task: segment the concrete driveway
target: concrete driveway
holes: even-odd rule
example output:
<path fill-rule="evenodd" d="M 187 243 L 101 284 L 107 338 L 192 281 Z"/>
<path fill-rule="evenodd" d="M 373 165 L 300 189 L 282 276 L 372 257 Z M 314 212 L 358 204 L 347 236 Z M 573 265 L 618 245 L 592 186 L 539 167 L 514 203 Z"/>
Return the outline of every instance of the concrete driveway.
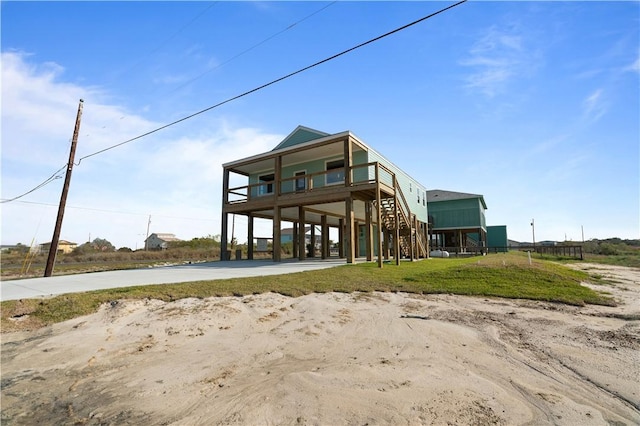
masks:
<path fill-rule="evenodd" d="M 283 274 L 329 268 L 346 264 L 344 259 L 308 259 L 304 261 L 293 260 L 280 262 L 274 262 L 270 260 L 256 260 L 226 261 L 140 269 L 100 272 L 38 278 L 2 281 L 0 285 L 0 301 L 48 297 L 62 294 L 82 292 L 95 290 L 155 284 L 163 284 L 198 281 Z"/>

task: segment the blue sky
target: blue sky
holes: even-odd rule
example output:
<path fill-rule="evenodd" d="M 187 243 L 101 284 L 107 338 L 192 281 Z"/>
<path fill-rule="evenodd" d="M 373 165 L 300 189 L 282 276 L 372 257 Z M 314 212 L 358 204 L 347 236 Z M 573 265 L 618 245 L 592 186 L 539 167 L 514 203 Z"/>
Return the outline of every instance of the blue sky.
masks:
<path fill-rule="evenodd" d="M 144 138 L 80 161 L 74 168 L 61 238 L 79 243 L 104 237 L 118 247 L 142 248 L 150 215 L 150 232 L 171 232 L 184 239 L 220 234 L 222 163 L 270 150 L 299 124 L 334 134 L 348 129 L 429 188 L 484 194 L 489 225 L 507 225 L 510 239 L 531 241 L 531 218 L 535 219 L 536 240 L 575 240 L 607 237 L 639 238 L 640 156 L 640 2 L 490 2 L 470 1 L 428 20 L 269 87 Z M 66 163 L 79 99 L 85 99 L 76 160 L 228 99 L 432 13 L 450 2 L 0 2 L 2 30 L 2 199 L 10 199 L 35 187 Z M 63 180 L 59 179 L 16 201 L 2 203 L 2 244 L 50 242 Z M 236 233 L 242 243 L 246 219 L 237 217 Z M 256 234 L 270 234 L 268 223 L 258 223 Z"/>

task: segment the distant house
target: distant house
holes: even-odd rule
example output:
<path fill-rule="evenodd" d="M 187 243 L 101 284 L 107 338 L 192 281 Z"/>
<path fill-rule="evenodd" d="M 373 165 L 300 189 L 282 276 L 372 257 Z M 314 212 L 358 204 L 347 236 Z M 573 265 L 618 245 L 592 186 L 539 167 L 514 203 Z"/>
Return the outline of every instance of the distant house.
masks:
<path fill-rule="evenodd" d="M 507 225 L 498 225 L 496 226 L 487 226 L 487 246 L 491 252 L 504 252 L 508 251 L 509 243 L 507 232 Z"/>
<path fill-rule="evenodd" d="M 59 240 L 57 250 L 57 254 L 67 254 L 72 252 L 78 245 L 77 243 L 71 242 L 64 240 Z M 48 253 L 51 246 L 51 241 L 46 243 L 40 244 L 40 252 Z"/>
<path fill-rule="evenodd" d="M 315 240 L 316 245 L 320 244 L 322 240 L 321 232 L 317 228 L 312 230 L 312 226 L 305 226 L 305 245 L 310 244 L 312 237 L 312 232 Z M 281 241 L 284 245 L 284 243 L 293 242 L 297 237 L 298 228 L 286 228 L 281 230 Z"/>
<path fill-rule="evenodd" d="M 511 248 L 517 248 L 521 246 L 522 245 L 526 245 L 528 244 L 517 241 L 509 239 L 508 240 L 508 247 Z"/>
<path fill-rule="evenodd" d="M 168 243 L 175 241 L 182 241 L 173 234 L 169 233 L 152 233 L 145 241 L 145 250 L 163 250 L 168 248 Z"/>
<path fill-rule="evenodd" d="M 467 248 L 474 247 L 486 247 L 487 233 L 485 214 L 487 207 L 483 195 L 441 190 L 428 190 L 427 195 L 427 202 L 429 215 L 430 235 L 430 242 L 433 247 L 443 247 L 463 251 Z"/>

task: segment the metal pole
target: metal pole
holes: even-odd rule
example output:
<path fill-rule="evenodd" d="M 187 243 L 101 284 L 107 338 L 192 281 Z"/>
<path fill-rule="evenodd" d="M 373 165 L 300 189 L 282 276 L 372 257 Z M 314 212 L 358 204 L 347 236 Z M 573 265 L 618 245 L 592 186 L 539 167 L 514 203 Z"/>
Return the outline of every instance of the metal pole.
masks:
<path fill-rule="evenodd" d="M 532 234 L 533 242 L 533 246 L 535 249 L 535 226 L 534 219 L 531 220 Z"/>
<path fill-rule="evenodd" d="M 149 215 L 147 227 L 145 241 L 145 251 L 148 251 L 148 241 L 150 228 L 151 220 L 151 215 Z"/>
<path fill-rule="evenodd" d="M 52 274 L 55 262 L 59 240 L 66 202 L 68 192 L 71 178 L 74 159 L 81 119 L 83 102 L 80 98 L 76 121 L 72 140 L 70 154 L 62 192 L 56 222 L 52 239 L 50 246 L 44 277 L 50 277 Z"/>

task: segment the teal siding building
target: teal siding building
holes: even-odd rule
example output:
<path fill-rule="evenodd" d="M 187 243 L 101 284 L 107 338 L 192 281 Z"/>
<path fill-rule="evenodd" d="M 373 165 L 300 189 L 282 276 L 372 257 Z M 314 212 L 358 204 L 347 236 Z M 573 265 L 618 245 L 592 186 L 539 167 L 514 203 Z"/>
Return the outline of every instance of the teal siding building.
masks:
<path fill-rule="evenodd" d="M 229 214 L 247 215 L 249 241 L 253 239 L 253 218 L 264 218 L 273 220 L 273 245 L 281 243 L 281 222 L 290 222 L 300 231 L 294 237 L 294 255 L 304 259 L 303 240 L 305 226 L 320 226 L 324 240 L 330 228 L 339 230 L 340 255 L 352 263 L 357 255 L 371 259 L 376 255 L 381 267 L 383 258 L 428 257 L 428 219 L 426 187 L 369 146 L 350 131 L 333 134 L 299 126 L 271 151 L 224 164 L 223 187 L 222 244 L 226 243 Z M 240 175 L 246 179 L 246 184 L 236 187 L 229 187 L 230 175 Z M 328 243 L 322 245 L 322 257 L 328 256 Z M 274 246 L 274 261 L 280 260 L 280 250 Z"/>
<path fill-rule="evenodd" d="M 428 190 L 427 195 L 427 200 L 429 215 L 429 235 L 431 246 L 461 253 L 481 250 L 487 246 L 487 230 L 485 214 L 487 207 L 483 195 L 441 190 Z"/>
<path fill-rule="evenodd" d="M 509 242 L 508 244 L 507 226 L 503 225 L 498 225 L 494 226 L 487 226 L 487 244 L 490 252 L 504 252 L 508 251 Z"/>

